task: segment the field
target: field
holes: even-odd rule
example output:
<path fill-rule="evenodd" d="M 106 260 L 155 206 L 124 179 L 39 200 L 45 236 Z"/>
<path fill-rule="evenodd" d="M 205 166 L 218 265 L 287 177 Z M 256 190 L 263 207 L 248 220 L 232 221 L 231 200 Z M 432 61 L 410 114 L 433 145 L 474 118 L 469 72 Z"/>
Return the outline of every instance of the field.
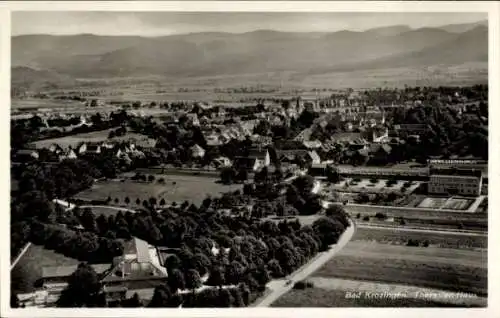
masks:
<path fill-rule="evenodd" d="M 442 208 L 445 209 L 465 210 L 469 208 L 470 206 L 474 201 L 474 200 L 458 198 L 451 198 L 446 202 Z"/>
<path fill-rule="evenodd" d="M 84 104 L 78 101 L 64 100 L 39 99 L 38 99 L 12 99 L 11 104 L 11 110 L 20 110 L 28 108 L 45 108 L 49 109 L 54 108 L 64 108 L 79 107 L 83 108 Z"/>
<path fill-rule="evenodd" d="M 224 185 L 216 182 L 217 178 L 202 177 L 198 176 L 160 175 L 156 175 L 156 179 L 164 178 L 166 183 L 162 184 L 155 182 L 148 183 L 140 182 L 136 182 L 129 180 L 121 181 L 109 181 L 95 184 L 91 189 L 83 191 L 75 196 L 76 199 L 89 200 L 105 200 L 111 196 L 113 205 L 127 206 L 124 201 L 127 196 L 130 200 L 129 207 L 136 207 L 136 199 L 143 201 L 153 197 L 159 201 L 164 198 L 167 203 L 175 202 L 179 204 L 187 200 L 191 203 L 200 204 L 207 195 L 216 196 L 222 193 L 241 189 L 241 185 Z M 118 202 L 114 202 L 117 197 Z"/>
<path fill-rule="evenodd" d="M 408 181 L 402 180 L 398 180 L 395 185 L 387 186 L 387 180 L 377 178 L 376 182 L 372 182 L 368 179 L 362 178 L 358 181 L 354 181 L 355 178 L 347 178 L 339 183 L 333 184 L 328 184 L 325 188 L 326 193 L 330 191 L 348 192 L 379 193 L 400 192 L 404 185 Z M 411 186 L 406 189 L 406 193 L 410 193 L 420 186 L 420 182 L 415 181 Z"/>
<path fill-rule="evenodd" d="M 33 144 L 38 148 L 47 148 L 53 144 L 59 144 L 62 148 L 66 148 L 70 146 L 74 148 L 82 142 L 92 142 L 115 141 L 121 141 L 133 139 L 138 140 L 143 140 L 148 137 L 143 135 L 134 133 L 127 133 L 123 136 L 117 137 L 110 139 L 108 139 L 109 132 L 113 129 L 108 129 L 110 130 L 105 130 L 79 134 L 58 138 L 39 140 Z"/>
<path fill-rule="evenodd" d="M 405 231 L 396 231 L 392 229 L 374 229 L 358 227 L 354 236 L 353 241 L 360 241 L 384 243 L 394 245 L 405 245 L 410 239 L 422 241 L 427 240 L 431 247 L 453 248 L 468 249 L 486 249 L 487 247 L 488 241 L 486 236 L 472 236 L 441 233 L 424 233 Z"/>
<path fill-rule="evenodd" d="M 304 290 L 292 290 L 272 304 L 272 307 L 463 307 L 459 305 L 438 302 L 429 299 L 415 298 L 392 298 L 366 297 L 364 293 L 358 298 L 352 298 L 348 296 L 349 294 L 342 290 L 332 290 L 329 288 L 319 288 L 316 287 Z"/>
<path fill-rule="evenodd" d="M 418 206 L 418 207 L 425 208 L 429 208 L 438 209 L 444 205 L 444 204 L 447 200 L 447 198 L 436 198 L 426 197 Z"/>
<path fill-rule="evenodd" d="M 63 255 L 36 245 L 32 244 L 21 258 L 15 267 L 11 270 L 11 277 L 12 291 L 15 293 L 26 293 L 34 290 L 34 283 L 42 276 L 42 267 L 47 266 L 60 266 L 77 265 L 79 262 L 75 259 L 67 257 Z"/>
<path fill-rule="evenodd" d="M 334 257 L 308 279 L 314 287 L 301 290 L 293 289 L 275 302 L 273 307 L 457 307 L 484 307 L 487 303 L 487 254 L 485 250 L 477 250 L 442 248 L 434 246 L 461 247 L 466 245 L 485 248 L 487 237 L 480 238 L 454 235 L 411 232 L 398 232 L 391 230 L 366 229 L 358 227 L 352 240 Z M 409 239 L 428 240 L 432 243 L 429 247 L 417 247 L 403 246 Z"/>
<path fill-rule="evenodd" d="M 334 277 L 346 279 L 391 283 L 433 288 L 458 292 L 469 292 L 480 295 L 487 294 L 487 268 L 486 253 L 476 251 L 448 249 L 428 247 L 412 247 L 389 245 L 377 243 L 356 241 L 348 244 L 337 256 L 316 272 L 314 276 L 325 277 Z"/>

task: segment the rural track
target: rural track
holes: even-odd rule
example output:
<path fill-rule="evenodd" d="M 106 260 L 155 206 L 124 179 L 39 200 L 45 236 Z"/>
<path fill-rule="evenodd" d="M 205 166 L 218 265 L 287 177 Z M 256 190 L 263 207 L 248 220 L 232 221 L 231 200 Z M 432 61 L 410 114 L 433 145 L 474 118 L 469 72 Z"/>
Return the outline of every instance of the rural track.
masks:
<path fill-rule="evenodd" d="M 356 228 L 356 224 L 351 220 L 351 224 L 341 236 L 338 242 L 327 251 L 322 253 L 304 266 L 299 269 L 291 275 L 289 279 L 284 280 L 283 279 L 271 281 L 267 286 L 273 290 L 270 293 L 257 303 L 252 306 L 255 307 L 268 307 L 280 297 L 293 288 L 294 283 L 303 280 L 316 271 L 333 257 L 349 242 L 354 235 Z M 287 280 L 292 281 L 288 285 L 286 284 Z"/>

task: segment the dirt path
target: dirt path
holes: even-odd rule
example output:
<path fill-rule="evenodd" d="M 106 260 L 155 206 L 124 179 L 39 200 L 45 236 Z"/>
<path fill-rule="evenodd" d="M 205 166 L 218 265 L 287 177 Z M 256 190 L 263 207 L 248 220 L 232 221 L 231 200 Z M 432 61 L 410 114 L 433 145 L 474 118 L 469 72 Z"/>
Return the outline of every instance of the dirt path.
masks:
<path fill-rule="evenodd" d="M 253 305 L 256 307 L 269 307 L 274 301 L 293 288 L 294 283 L 302 280 L 306 278 L 321 267 L 342 249 L 352 238 L 355 232 L 355 225 L 352 223 L 341 236 L 337 244 L 333 246 L 327 251 L 321 253 L 311 261 L 304 266 L 300 268 L 290 276 L 291 283 L 286 285 L 287 279 L 274 280 L 269 283 L 267 287 L 273 291 L 258 303 Z"/>

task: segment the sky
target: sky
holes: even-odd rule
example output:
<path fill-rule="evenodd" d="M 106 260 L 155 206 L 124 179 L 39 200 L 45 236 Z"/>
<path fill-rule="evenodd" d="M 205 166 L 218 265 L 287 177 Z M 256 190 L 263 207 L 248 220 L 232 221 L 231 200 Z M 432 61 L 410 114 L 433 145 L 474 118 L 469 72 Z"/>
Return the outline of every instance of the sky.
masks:
<path fill-rule="evenodd" d="M 341 30 L 362 31 L 370 28 L 394 25 L 406 25 L 416 28 L 475 22 L 488 19 L 485 13 L 380 13 L 376 12 L 358 13 L 341 12 L 315 13 L 255 12 L 123 12 L 61 11 L 57 12 L 43 11 L 35 12 L 12 12 L 12 35 L 39 34 L 48 34 L 59 35 L 88 33 L 102 35 L 127 35 L 156 36 L 200 32 L 230 32 L 239 33 L 265 29 L 280 31 L 301 32 L 333 32 Z"/>

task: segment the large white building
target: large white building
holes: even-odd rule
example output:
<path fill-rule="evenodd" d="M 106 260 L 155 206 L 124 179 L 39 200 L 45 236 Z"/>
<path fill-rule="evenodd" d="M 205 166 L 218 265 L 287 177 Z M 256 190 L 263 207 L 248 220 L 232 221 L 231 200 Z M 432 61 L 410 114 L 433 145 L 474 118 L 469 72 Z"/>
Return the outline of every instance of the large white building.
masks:
<path fill-rule="evenodd" d="M 482 173 L 480 170 L 470 169 L 442 168 L 430 168 L 430 177 L 428 187 L 428 192 L 431 194 L 456 194 L 470 196 L 478 196 L 481 194 L 482 180 Z"/>

